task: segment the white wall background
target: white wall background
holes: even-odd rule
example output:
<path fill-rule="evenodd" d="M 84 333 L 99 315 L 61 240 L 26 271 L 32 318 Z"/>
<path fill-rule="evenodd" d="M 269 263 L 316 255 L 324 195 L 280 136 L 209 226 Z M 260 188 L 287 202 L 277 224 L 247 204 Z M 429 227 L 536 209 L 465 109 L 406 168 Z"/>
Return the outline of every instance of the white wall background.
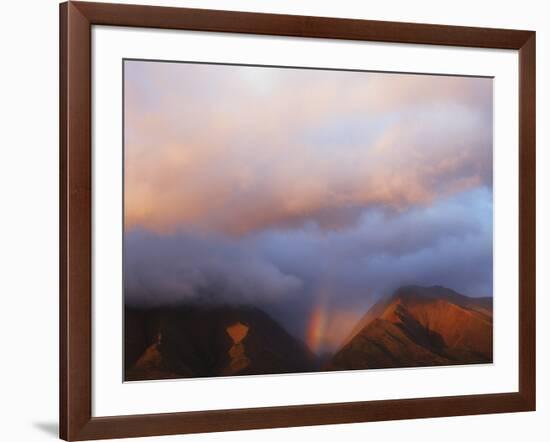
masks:
<path fill-rule="evenodd" d="M 5 2 L 2 6 L 0 86 L 0 303 L 0 401 L 2 412 L 0 439 L 8 441 L 32 441 L 53 440 L 57 438 L 58 315 L 58 8 L 55 0 L 27 0 L 19 2 Z M 543 321 L 549 308 L 550 277 L 546 269 L 550 260 L 550 233 L 544 227 L 550 225 L 550 199 L 545 194 L 550 185 L 550 152 L 543 148 L 550 143 L 550 84 L 550 14 L 543 1 L 525 0 L 520 2 L 467 0 L 458 2 L 393 0 L 364 2 L 349 0 L 301 0 L 188 0 L 158 1 L 148 0 L 151 4 L 267 12 L 480 26 L 531 29 L 537 31 L 537 56 L 538 228 L 538 412 L 528 413 L 283 429 L 154 438 L 146 440 L 215 441 L 344 440 L 349 441 L 406 439 L 428 441 L 496 440 L 500 441 L 547 440 L 550 429 L 550 344 L 550 322 Z"/>

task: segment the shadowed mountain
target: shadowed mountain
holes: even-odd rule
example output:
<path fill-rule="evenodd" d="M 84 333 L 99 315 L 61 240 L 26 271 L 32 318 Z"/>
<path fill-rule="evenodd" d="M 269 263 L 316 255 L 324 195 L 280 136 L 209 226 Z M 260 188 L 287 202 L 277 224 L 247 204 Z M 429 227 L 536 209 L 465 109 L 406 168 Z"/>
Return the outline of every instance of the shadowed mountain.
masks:
<path fill-rule="evenodd" d="M 266 313 L 256 308 L 247 306 L 226 306 L 208 307 L 187 306 L 159 309 L 141 309 L 125 307 L 125 381 L 137 380 L 257 374 L 287 373 L 311 371 L 316 369 L 316 360 L 305 345 L 289 334 Z"/>
<path fill-rule="evenodd" d="M 426 366 L 484 363 L 492 362 L 493 342 L 492 298 L 471 298 L 440 286 L 426 287 L 409 286 L 398 289 L 390 298 L 380 301 L 371 308 L 354 329 L 346 344 L 333 356 L 326 369 L 333 370 Z"/>

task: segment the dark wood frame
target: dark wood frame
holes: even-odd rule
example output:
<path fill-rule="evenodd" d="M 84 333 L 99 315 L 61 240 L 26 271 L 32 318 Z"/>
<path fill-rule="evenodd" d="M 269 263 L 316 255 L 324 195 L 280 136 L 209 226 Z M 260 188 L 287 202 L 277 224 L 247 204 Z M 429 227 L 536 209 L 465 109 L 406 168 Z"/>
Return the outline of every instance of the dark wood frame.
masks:
<path fill-rule="evenodd" d="M 60 5 L 60 437 L 66 440 L 79 440 L 329 424 L 536 410 L 535 371 L 535 87 L 535 32 L 523 31 L 344 19 L 97 3 L 69 2 Z M 92 417 L 91 338 L 91 250 L 92 242 L 91 219 L 91 25 L 107 25 L 260 34 L 287 36 L 510 49 L 519 51 L 519 328 L 519 391 L 507 393 L 327 404 L 105 417 Z"/>

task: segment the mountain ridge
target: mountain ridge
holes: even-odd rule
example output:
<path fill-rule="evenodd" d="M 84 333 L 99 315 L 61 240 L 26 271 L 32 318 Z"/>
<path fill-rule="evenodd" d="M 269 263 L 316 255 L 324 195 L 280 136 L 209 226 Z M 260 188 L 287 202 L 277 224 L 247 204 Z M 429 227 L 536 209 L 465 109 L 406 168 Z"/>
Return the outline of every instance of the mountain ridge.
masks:
<path fill-rule="evenodd" d="M 207 377 L 250 374 L 282 373 L 314 370 L 314 357 L 304 344 L 292 336 L 265 312 L 255 307 L 240 305 L 221 305 L 213 307 L 202 308 L 195 306 L 176 307 L 146 310 L 126 307 L 125 311 L 126 337 L 125 360 L 125 381 L 166 378 Z M 136 341 L 132 343 L 132 337 L 138 335 L 141 328 L 149 330 Z"/>
<path fill-rule="evenodd" d="M 344 345 L 333 357 L 327 368 L 331 370 L 403 367 L 411 366 L 444 365 L 487 363 L 492 361 L 492 298 L 477 298 L 469 297 L 441 286 L 422 287 L 418 286 L 405 286 L 396 290 L 393 295 L 376 303 L 361 319 Z"/>
<path fill-rule="evenodd" d="M 192 304 L 167 307 L 143 308 L 125 307 L 125 381 L 178 378 L 291 373 L 381 368 L 431 366 L 483 363 L 492 362 L 493 342 L 492 298 L 486 297 L 479 298 L 469 297 L 442 286 L 403 286 L 387 297 L 374 304 L 357 323 L 352 334 L 335 353 L 317 356 L 299 339 L 293 336 L 268 314 L 256 307 L 248 305 L 206 305 Z"/>

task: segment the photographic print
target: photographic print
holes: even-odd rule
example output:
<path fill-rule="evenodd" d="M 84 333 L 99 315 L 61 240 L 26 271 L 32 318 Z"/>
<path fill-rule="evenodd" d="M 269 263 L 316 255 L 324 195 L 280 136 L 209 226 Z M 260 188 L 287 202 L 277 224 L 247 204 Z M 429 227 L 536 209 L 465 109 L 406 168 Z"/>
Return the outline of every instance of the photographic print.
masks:
<path fill-rule="evenodd" d="M 493 78 L 482 77 L 160 61 L 126 59 L 124 63 L 124 381 L 461 365 L 493 363 Z"/>

